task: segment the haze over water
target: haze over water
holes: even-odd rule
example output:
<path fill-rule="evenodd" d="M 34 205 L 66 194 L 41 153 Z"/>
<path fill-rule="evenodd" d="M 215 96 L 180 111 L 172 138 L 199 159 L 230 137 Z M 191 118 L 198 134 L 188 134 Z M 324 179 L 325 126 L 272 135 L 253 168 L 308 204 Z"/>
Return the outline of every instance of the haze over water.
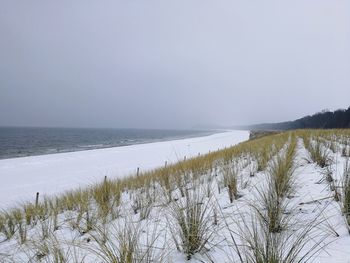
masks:
<path fill-rule="evenodd" d="M 151 142 L 191 137 L 211 134 L 207 131 L 189 130 L 162 130 L 140 129 L 104 129 L 70 128 L 28 128 L 0 127 L 0 159 L 37 155 L 65 152 L 86 150 L 111 147 L 123 146 Z"/>

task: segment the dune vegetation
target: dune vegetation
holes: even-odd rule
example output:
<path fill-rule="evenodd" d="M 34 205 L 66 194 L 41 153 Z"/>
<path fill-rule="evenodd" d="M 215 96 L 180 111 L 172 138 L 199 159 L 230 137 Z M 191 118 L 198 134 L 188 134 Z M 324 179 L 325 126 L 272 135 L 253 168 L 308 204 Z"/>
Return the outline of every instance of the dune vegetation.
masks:
<path fill-rule="evenodd" d="M 157 262 L 252 262 L 256 263 L 325 262 L 330 258 L 350 260 L 350 256 L 344 258 L 350 242 L 350 130 L 298 130 L 268 135 L 241 143 L 235 146 L 175 163 L 154 170 L 141 172 L 123 179 L 105 178 L 102 182 L 83 189 L 76 189 L 57 196 L 48 196 L 36 202 L 22 204 L 0 213 L 0 262 L 103 262 L 116 263 Z"/>

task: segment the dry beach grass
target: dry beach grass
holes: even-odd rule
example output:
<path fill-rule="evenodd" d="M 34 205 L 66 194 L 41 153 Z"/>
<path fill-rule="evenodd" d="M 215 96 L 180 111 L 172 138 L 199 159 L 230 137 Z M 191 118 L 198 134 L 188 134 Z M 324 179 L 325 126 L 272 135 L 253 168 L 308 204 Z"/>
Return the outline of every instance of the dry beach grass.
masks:
<path fill-rule="evenodd" d="M 306 262 L 314 260 L 327 249 L 327 245 L 338 240 L 329 233 L 340 226 L 330 225 L 327 211 L 339 204 L 339 213 L 335 217 L 344 219 L 344 223 L 349 225 L 350 197 L 349 162 L 347 156 L 350 134 L 350 130 L 299 130 L 266 136 L 245 142 L 232 147 L 175 163 L 150 171 L 140 172 L 130 177 L 116 180 L 108 178 L 101 182 L 88 188 L 73 190 L 54 197 L 47 197 L 39 202 L 28 203 L 0 212 L 0 262 L 94 262 L 178 262 L 190 260 L 196 262 Z M 305 201 L 302 193 L 305 185 L 300 185 L 301 167 L 312 165 L 316 171 L 329 172 L 333 178 L 332 187 L 327 188 L 325 199 L 328 203 L 316 200 Z M 341 179 L 332 169 L 336 164 L 341 171 Z M 305 202 L 313 208 L 305 209 Z"/>

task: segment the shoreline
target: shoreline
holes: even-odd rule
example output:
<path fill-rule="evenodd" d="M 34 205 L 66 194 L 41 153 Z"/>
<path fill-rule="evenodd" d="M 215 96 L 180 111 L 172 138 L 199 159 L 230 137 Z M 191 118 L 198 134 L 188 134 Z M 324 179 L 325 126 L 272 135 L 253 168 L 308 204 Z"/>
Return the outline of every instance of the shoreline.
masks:
<path fill-rule="evenodd" d="M 4 177 L 0 186 L 0 208 L 10 207 L 16 204 L 34 199 L 36 192 L 40 192 L 41 197 L 45 195 L 54 195 L 66 191 L 82 187 L 86 187 L 107 176 L 110 178 L 121 178 L 135 173 L 138 167 L 141 171 L 150 170 L 162 166 L 165 162 L 169 163 L 175 163 L 183 159 L 184 155 L 188 158 L 220 149 L 231 146 L 249 139 L 249 131 L 222 131 L 220 132 L 205 136 L 148 143 L 99 149 L 61 153 L 5 159 L 0 160 L 0 172 Z"/>
<path fill-rule="evenodd" d="M 0 127 L 0 140 L 5 141 L 4 149 L 1 149 L 2 145 L 0 143 L 0 160 L 38 156 L 53 154 L 87 151 L 90 150 L 103 149 L 151 143 L 199 137 L 208 136 L 213 134 L 222 132 L 224 130 L 178 130 L 138 129 L 95 129 L 91 128 L 87 129 L 73 128 L 57 128 L 23 127 Z M 64 143 L 58 143 L 54 140 L 51 146 L 46 143 L 42 145 L 34 144 L 23 148 L 18 146 L 18 142 L 6 146 L 6 140 L 3 133 L 1 134 L 2 129 L 14 129 L 38 130 L 40 135 L 33 140 L 49 140 L 45 136 L 41 138 L 40 131 L 45 130 L 60 131 L 58 130 L 69 131 L 63 138 Z M 102 136 L 111 131 L 116 133 L 110 138 L 94 138 L 97 140 L 92 140 L 89 137 L 90 142 L 74 141 L 68 142 L 73 138 L 71 137 L 77 135 L 70 132 L 78 130 L 84 131 L 82 135 L 84 139 L 86 131 L 91 131 L 102 130 Z M 142 137 L 142 131 L 169 132 L 169 134 L 155 134 L 154 137 Z M 125 131 L 133 133 L 140 132 L 141 137 L 137 136 L 125 137 Z M 114 137 L 118 132 L 122 132 L 121 137 Z M 27 141 L 21 141 L 19 145 L 25 145 Z M 181 132 L 178 134 L 170 134 L 175 132 Z M 51 136 L 57 136 L 57 134 L 51 134 Z M 17 130 L 15 132 L 22 132 L 24 131 Z M 32 138 L 26 138 L 30 140 Z"/>

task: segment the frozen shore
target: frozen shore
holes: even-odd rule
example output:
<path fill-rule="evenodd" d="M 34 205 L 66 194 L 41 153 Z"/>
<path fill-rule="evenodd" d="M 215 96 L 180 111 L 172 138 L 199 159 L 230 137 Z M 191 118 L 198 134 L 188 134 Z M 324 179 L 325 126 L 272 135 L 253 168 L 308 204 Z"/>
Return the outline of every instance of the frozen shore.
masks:
<path fill-rule="evenodd" d="M 64 191 L 86 186 L 103 179 L 104 175 L 110 178 L 122 177 L 136 172 L 138 166 L 142 171 L 162 166 L 165 162 L 172 163 L 182 160 L 184 156 L 190 157 L 231 146 L 248 139 L 249 135 L 249 131 L 228 131 L 208 136 L 177 140 L 102 149 L 46 155 L 0 160 L 0 174 L 1 178 L 0 191 L 0 208 L 12 206 L 17 203 L 35 199 L 36 192 L 40 192 L 40 196 L 47 195 L 57 194 Z"/>

